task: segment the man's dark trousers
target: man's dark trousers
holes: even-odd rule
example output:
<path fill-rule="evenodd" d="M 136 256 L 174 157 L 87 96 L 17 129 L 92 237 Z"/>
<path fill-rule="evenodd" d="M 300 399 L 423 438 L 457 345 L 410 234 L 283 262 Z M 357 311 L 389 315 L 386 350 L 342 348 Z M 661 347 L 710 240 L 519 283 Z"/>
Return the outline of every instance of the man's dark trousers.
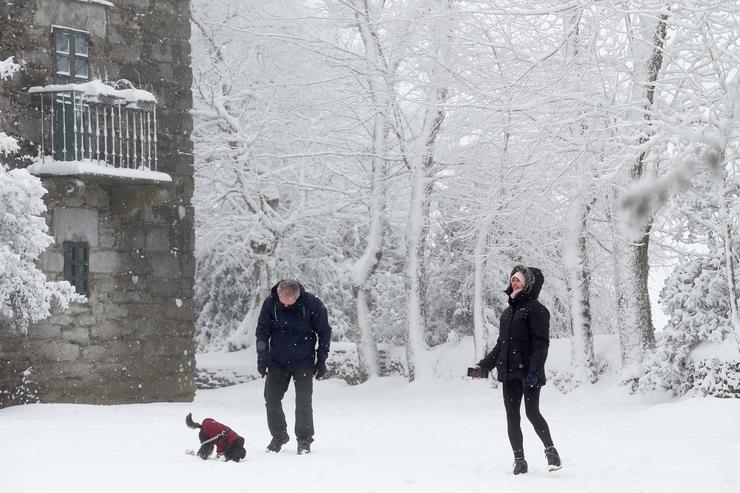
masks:
<path fill-rule="evenodd" d="M 272 437 L 279 438 L 287 437 L 287 425 L 282 406 L 282 400 L 292 378 L 294 382 L 296 397 L 295 422 L 295 437 L 300 442 L 312 443 L 314 433 L 312 403 L 313 369 L 298 370 L 292 371 L 271 366 L 266 377 L 264 393 L 266 405 L 268 425 Z"/>

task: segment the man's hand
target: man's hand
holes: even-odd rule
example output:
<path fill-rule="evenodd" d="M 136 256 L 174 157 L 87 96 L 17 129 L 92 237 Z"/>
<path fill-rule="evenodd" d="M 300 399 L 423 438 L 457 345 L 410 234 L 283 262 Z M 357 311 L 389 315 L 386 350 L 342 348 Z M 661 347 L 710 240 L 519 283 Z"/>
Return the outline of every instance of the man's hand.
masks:
<path fill-rule="evenodd" d="M 258 364 L 258 368 L 257 366 L 258 372 L 262 378 L 264 378 L 268 372 L 267 365 L 263 364 Z"/>
<path fill-rule="evenodd" d="M 525 390 L 531 390 L 535 388 L 537 384 L 538 380 L 538 378 L 536 374 L 530 372 L 526 377 L 522 379 L 523 386 Z"/>
<path fill-rule="evenodd" d="M 316 377 L 316 379 L 319 379 L 323 378 L 327 371 L 327 369 L 326 364 L 324 360 L 318 360 L 315 365 L 314 368 L 314 373 Z"/>

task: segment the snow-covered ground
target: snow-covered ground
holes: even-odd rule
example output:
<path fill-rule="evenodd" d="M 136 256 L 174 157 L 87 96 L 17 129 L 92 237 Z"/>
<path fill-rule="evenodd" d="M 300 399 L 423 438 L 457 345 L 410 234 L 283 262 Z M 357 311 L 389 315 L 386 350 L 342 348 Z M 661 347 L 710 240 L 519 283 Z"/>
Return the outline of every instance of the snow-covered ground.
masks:
<path fill-rule="evenodd" d="M 198 392 L 195 402 L 108 406 L 45 404 L 0 409 L 2 492 L 46 492 L 103 493 L 232 491 L 237 492 L 450 492 L 454 493 L 553 492 L 740 492 L 740 421 L 740 401 L 705 398 L 654 401 L 628 396 L 607 381 L 563 396 L 552 385 L 543 389 L 543 409 L 564 462 L 563 471 L 547 473 L 542 448 L 527 421 L 523 425 L 530 474 L 513 477 L 500 391 L 486 382 L 439 380 L 410 384 L 395 376 L 352 387 L 334 379 L 315 384 L 316 439 L 310 456 L 296 456 L 294 438 L 280 454 L 266 454 L 263 449 L 269 440 L 262 397 L 263 381 Z M 226 423 L 247 438 L 247 460 L 240 463 L 201 460 L 184 454 L 184 449 L 197 447 L 197 433 L 184 425 L 184 415 L 192 411 L 195 418 L 213 417 Z M 293 395 L 290 390 L 285 401 L 288 418 L 292 424 Z"/>

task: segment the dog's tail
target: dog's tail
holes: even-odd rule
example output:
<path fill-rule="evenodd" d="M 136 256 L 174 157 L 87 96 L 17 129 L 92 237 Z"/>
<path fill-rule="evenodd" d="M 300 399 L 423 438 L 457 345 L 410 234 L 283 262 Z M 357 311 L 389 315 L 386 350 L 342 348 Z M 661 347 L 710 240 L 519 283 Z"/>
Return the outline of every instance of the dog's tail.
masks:
<path fill-rule="evenodd" d="M 197 422 L 194 422 L 192 418 L 192 413 L 190 413 L 186 416 L 185 421 L 187 426 L 191 428 L 201 428 L 201 424 Z"/>

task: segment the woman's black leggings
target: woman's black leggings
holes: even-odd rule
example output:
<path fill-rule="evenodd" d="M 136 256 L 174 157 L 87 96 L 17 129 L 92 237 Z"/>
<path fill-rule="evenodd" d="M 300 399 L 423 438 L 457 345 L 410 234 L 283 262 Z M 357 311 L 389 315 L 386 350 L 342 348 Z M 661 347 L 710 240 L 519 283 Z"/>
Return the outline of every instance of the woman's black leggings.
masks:
<path fill-rule="evenodd" d="M 540 387 L 524 391 L 522 381 L 518 379 L 508 381 L 503 384 L 503 395 L 508 427 L 508 435 L 515 457 L 523 457 L 523 439 L 520 425 L 521 421 L 520 410 L 522 397 L 524 397 L 526 415 L 546 448 L 553 445 L 548 425 L 539 409 Z"/>

